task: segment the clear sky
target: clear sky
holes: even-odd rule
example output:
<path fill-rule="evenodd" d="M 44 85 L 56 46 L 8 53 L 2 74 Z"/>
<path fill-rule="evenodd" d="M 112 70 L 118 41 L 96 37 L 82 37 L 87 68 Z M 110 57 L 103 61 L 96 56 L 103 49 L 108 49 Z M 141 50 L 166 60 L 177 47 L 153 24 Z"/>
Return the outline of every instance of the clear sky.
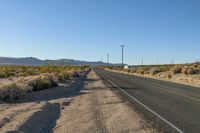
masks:
<path fill-rule="evenodd" d="M 140 64 L 143 58 L 145 64 L 156 64 L 158 58 L 159 63 L 169 63 L 173 57 L 176 63 L 183 62 L 190 62 L 200 59 L 200 0 L 0 0 L 0 56 L 21 57 L 33 56 L 42 59 L 51 59 L 68 58 L 91 61 L 106 60 L 106 54 L 109 53 L 111 62 L 121 62 L 121 52 L 120 45 L 125 44 L 125 63 L 132 64 Z"/>

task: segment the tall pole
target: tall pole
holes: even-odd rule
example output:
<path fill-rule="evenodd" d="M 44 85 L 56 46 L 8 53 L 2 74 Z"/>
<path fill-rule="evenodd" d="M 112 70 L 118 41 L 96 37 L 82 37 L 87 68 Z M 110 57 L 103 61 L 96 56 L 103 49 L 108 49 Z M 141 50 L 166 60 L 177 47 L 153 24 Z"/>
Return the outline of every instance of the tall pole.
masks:
<path fill-rule="evenodd" d="M 176 64 L 175 63 L 174 58 L 172 58 L 172 65 Z"/>
<path fill-rule="evenodd" d="M 122 70 L 124 66 L 124 49 L 125 45 L 121 45 L 122 51 Z"/>
<path fill-rule="evenodd" d="M 101 62 L 103 62 L 103 57 L 101 57 Z"/>
<path fill-rule="evenodd" d="M 108 53 L 107 55 L 107 66 L 109 66 L 109 59 L 110 55 Z"/>
<path fill-rule="evenodd" d="M 143 62 L 144 62 L 142 58 L 141 60 L 141 64 L 143 67 Z"/>
<path fill-rule="evenodd" d="M 159 65 L 159 62 L 157 57 L 157 65 Z"/>

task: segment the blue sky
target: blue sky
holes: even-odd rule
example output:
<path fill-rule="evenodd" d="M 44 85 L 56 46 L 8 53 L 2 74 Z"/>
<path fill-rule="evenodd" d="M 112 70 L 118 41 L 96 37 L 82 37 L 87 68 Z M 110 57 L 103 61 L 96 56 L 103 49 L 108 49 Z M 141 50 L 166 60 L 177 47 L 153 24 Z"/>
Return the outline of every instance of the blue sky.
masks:
<path fill-rule="evenodd" d="M 49 59 L 70 58 L 91 61 L 98 61 L 102 59 L 106 60 L 106 54 L 109 53 L 111 57 L 111 62 L 121 62 L 121 52 L 120 45 L 125 44 L 125 62 L 129 64 L 141 64 L 141 59 L 143 59 L 145 64 L 155 64 L 158 57 L 159 63 L 169 63 L 173 57 L 176 63 L 183 62 L 191 62 L 200 59 L 200 0 L 0 0 L 0 56 L 19 57 L 24 57 L 31 56 L 43 59 Z"/>

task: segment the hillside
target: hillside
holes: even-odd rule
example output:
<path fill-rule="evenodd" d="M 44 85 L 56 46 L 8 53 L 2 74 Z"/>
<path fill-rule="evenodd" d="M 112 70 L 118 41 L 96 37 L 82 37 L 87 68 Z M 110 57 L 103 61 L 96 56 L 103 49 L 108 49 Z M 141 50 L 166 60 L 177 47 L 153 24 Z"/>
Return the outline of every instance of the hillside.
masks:
<path fill-rule="evenodd" d="M 95 66 L 106 65 L 106 63 L 102 62 L 96 62 L 82 61 L 70 59 L 66 59 L 50 60 L 43 60 L 32 57 L 19 58 L 5 57 L 0 57 L 0 65 L 29 65 L 33 66 L 44 65 L 52 64 L 53 65 L 90 65 Z M 111 64 L 109 65 L 113 65 L 115 64 Z"/>

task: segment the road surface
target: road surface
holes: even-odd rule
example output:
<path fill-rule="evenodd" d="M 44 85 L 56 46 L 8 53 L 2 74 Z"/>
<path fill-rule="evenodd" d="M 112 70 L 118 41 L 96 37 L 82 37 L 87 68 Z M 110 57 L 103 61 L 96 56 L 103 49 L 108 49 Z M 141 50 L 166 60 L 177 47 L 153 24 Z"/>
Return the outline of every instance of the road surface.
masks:
<path fill-rule="evenodd" d="M 140 77 L 124 74 L 112 72 L 101 69 L 95 68 L 94 70 L 99 76 L 112 83 L 113 87 L 117 87 L 121 88 L 124 92 L 128 94 L 127 97 L 131 97 L 137 100 L 157 115 L 156 117 L 161 117 L 158 119 L 163 119 L 166 124 L 175 131 L 178 132 L 195 133 L 200 132 L 200 88 L 197 88 L 179 84 L 159 80 Z"/>

